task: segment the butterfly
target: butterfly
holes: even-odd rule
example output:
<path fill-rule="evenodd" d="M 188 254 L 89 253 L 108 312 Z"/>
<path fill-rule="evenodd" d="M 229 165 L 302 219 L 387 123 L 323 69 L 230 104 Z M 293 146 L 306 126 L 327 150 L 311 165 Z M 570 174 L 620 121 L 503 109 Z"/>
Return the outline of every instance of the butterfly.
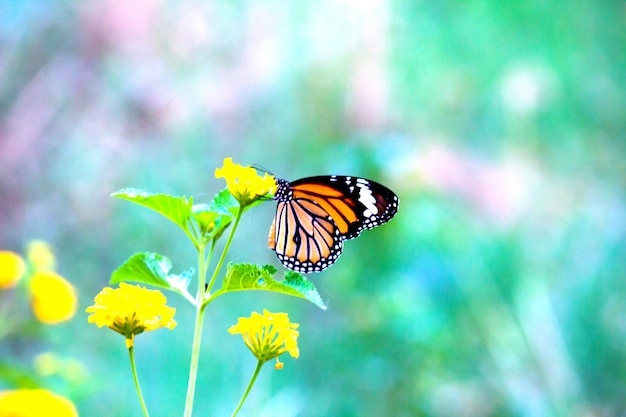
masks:
<path fill-rule="evenodd" d="M 273 198 L 278 201 L 276 214 L 270 229 L 268 240 L 268 247 L 275 251 L 278 258 L 286 268 L 303 273 L 319 272 L 327 268 L 335 262 L 342 252 L 344 240 L 356 238 L 364 229 L 371 229 L 387 222 L 397 214 L 399 200 L 396 194 L 386 187 L 373 181 L 358 177 L 333 175 L 302 178 L 292 182 L 277 178 L 277 190 Z"/>

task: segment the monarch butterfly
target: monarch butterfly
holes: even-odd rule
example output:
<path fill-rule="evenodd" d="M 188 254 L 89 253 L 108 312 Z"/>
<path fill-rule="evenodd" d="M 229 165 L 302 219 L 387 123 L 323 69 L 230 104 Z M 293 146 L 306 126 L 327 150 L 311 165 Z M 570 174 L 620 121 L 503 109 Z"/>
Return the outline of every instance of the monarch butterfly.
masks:
<path fill-rule="evenodd" d="M 319 272 L 327 268 L 335 262 L 342 252 L 344 240 L 355 238 L 365 229 L 371 229 L 387 222 L 397 213 L 399 201 L 396 194 L 384 186 L 373 181 L 358 177 L 333 175 L 309 177 L 290 182 L 277 178 L 277 190 L 273 198 L 278 201 L 276 214 L 270 229 L 267 245 L 276 252 L 278 258 L 284 266 L 292 270 L 305 273 Z"/>

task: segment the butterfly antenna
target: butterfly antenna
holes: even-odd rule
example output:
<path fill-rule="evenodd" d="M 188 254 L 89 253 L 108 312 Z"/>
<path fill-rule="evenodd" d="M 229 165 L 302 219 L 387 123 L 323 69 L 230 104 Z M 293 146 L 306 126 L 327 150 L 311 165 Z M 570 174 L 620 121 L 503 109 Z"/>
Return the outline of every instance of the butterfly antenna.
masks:
<path fill-rule="evenodd" d="M 256 163 L 252 165 L 252 168 L 257 169 L 255 170 L 259 171 L 263 173 L 266 173 L 270 175 L 274 176 L 273 172 L 272 172 L 259 164 L 256 164 Z"/>

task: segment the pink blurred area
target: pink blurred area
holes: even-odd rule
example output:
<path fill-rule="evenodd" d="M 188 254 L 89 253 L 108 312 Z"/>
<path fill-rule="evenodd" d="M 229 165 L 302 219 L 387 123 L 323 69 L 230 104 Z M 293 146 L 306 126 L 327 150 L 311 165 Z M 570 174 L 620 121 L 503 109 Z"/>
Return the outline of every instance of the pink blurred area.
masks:
<path fill-rule="evenodd" d="M 447 131 L 425 119 L 429 105 L 439 106 L 444 115 L 459 116 L 474 90 L 472 74 L 464 73 L 463 65 L 438 75 L 443 87 L 430 103 L 418 103 L 424 108 L 409 115 L 393 95 L 397 95 L 392 40 L 394 18 L 392 4 L 383 0 L 325 2 L 315 6 L 291 6 L 265 1 L 240 8 L 228 3 L 192 1 L 181 5 L 155 0 L 115 1 L 64 4 L 45 18 L 34 13 L 22 30 L 38 42 L 26 42 L 17 35 L 2 42 L 3 113 L 0 117 L 0 175 L 3 198 L 0 204 L 5 230 L 28 230 L 33 213 L 69 206 L 73 217 L 94 223 L 107 215 L 107 198 L 85 199 L 85 195 L 98 188 L 104 197 L 127 178 L 137 174 L 137 166 L 157 153 L 185 156 L 173 170 L 190 171 L 190 165 L 207 164 L 196 150 L 201 149 L 214 165 L 226 154 L 257 152 L 265 141 L 284 157 L 297 156 L 298 132 L 292 132 L 292 139 L 274 138 L 262 128 L 280 129 L 281 120 L 260 120 L 256 115 L 277 92 L 302 80 L 302 91 L 295 90 L 304 115 L 292 115 L 293 108 L 285 108 L 284 118 L 310 118 L 322 135 L 332 128 L 344 133 L 346 142 L 360 141 L 373 152 L 388 147 L 386 132 L 402 131 L 404 140 L 385 163 L 383 169 L 404 163 L 399 185 L 414 191 L 422 185 L 463 198 L 500 223 L 513 223 L 536 202 L 545 187 L 560 181 L 540 166 L 535 153 L 524 146 L 511 146 L 492 159 L 455 146 L 461 132 Z M 561 80 L 547 62 L 521 60 L 505 68 L 496 81 L 494 95 L 500 102 L 505 121 L 504 140 L 562 95 Z M 416 76 L 433 77 L 428 67 L 418 67 Z M 325 106 L 336 110 L 336 114 L 326 114 Z M 338 86 L 344 89 L 341 95 L 333 92 Z M 193 131 L 193 143 L 186 138 Z M 221 157 L 209 157 L 215 150 Z"/>

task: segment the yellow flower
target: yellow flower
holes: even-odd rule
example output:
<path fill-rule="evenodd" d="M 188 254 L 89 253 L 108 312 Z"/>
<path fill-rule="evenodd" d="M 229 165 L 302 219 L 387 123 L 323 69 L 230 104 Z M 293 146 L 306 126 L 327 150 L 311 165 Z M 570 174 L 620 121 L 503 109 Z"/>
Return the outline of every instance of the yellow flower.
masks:
<path fill-rule="evenodd" d="M 229 328 L 228 332 L 232 334 L 241 334 L 246 345 L 260 361 L 264 362 L 276 358 L 287 351 L 293 358 L 298 358 L 299 352 L 297 341 L 299 334 L 297 330 L 298 324 L 289 322 L 289 316 L 285 313 L 272 313 L 264 308 L 263 315 L 253 312 L 249 318 L 240 317 L 237 324 Z M 277 360 L 276 369 L 282 368 L 282 363 Z"/>
<path fill-rule="evenodd" d="M 99 327 L 106 326 L 126 337 L 126 344 L 129 349 L 134 345 L 134 336 L 145 331 L 150 331 L 165 327 L 171 330 L 177 325 L 173 319 L 176 309 L 166 306 L 166 298 L 159 290 L 151 290 L 138 286 L 121 283 L 119 289 L 105 288 L 94 298 L 95 304 L 87 308 L 85 312 L 92 313 L 88 318 L 88 323 L 94 323 Z"/>
<path fill-rule="evenodd" d="M 276 182 L 274 177 L 266 173 L 261 177 L 254 168 L 241 166 L 232 162 L 232 158 L 229 157 L 224 159 L 222 168 L 215 169 L 215 178 L 225 178 L 228 190 L 237 199 L 241 206 L 245 206 L 262 197 L 273 194 L 276 189 Z"/>
<path fill-rule="evenodd" d="M 26 270 L 26 266 L 24 260 L 16 253 L 8 251 L 0 251 L 0 289 L 7 289 L 15 286 L 18 281 L 22 278 Z"/>
<path fill-rule="evenodd" d="M 51 271 L 55 269 L 56 260 L 49 244 L 40 240 L 32 240 L 27 245 L 26 257 L 33 270 L 38 271 Z"/>
<path fill-rule="evenodd" d="M 54 272 L 50 271 L 41 271 L 34 274 L 30 282 L 31 296 L 32 294 L 31 307 L 36 318 L 43 323 L 48 324 L 55 324 L 69 320 L 74 316 L 77 306 L 77 301 L 76 292 L 73 286 L 61 276 Z"/>
<path fill-rule="evenodd" d="M 0 392 L 0 417 L 39 417 L 43 416 L 66 417 L 78 417 L 78 414 L 73 403 L 68 399 L 43 389 L 21 389 L 17 390 Z"/>

